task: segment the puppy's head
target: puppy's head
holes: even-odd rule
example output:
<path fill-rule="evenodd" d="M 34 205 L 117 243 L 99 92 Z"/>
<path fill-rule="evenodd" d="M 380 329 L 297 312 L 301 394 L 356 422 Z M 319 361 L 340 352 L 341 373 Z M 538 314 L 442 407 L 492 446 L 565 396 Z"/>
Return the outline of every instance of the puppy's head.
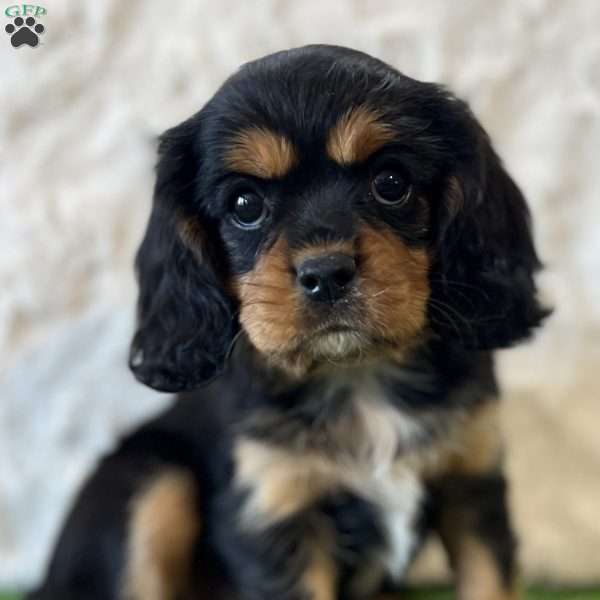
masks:
<path fill-rule="evenodd" d="M 131 365 L 138 378 L 155 388 L 172 391 L 195 387 L 220 372 L 235 335 L 242 330 L 258 352 L 272 365 L 299 376 L 327 365 L 352 365 L 386 356 L 398 360 L 430 336 L 440 336 L 477 350 L 506 346 L 528 335 L 545 314 L 536 301 L 533 274 L 539 265 L 531 238 L 527 208 L 521 193 L 504 170 L 487 137 L 465 104 L 437 85 L 417 82 L 363 53 L 337 47 L 313 46 L 272 55 L 247 65 L 230 78 L 198 114 L 161 136 L 153 213 L 136 262 L 140 281 L 139 326 L 133 342 Z"/>

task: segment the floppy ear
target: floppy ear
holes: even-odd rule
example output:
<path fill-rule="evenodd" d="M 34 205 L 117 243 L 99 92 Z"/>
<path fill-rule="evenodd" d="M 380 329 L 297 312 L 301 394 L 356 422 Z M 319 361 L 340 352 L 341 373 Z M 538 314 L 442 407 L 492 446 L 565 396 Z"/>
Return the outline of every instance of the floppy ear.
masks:
<path fill-rule="evenodd" d="M 163 134 L 160 139 L 156 181 L 152 211 L 146 233 L 136 258 L 136 268 L 139 284 L 138 323 L 131 347 L 129 365 L 138 380 L 160 391 L 175 392 L 194 388 L 206 382 L 221 371 L 237 327 L 232 300 L 226 295 L 215 258 L 219 253 L 220 242 L 216 226 L 200 214 L 200 200 L 195 197 L 201 158 L 195 145 L 200 125 L 200 114 Z"/>
<path fill-rule="evenodd" d="M 447 183 L 446 198 L 439 221 L 437 248 L 437 264 L 432 276 L 432 301 L 429 307 L 431 324 L 444 336 L 456 338 L 465 347 L 473 349 L 489 349 L 506 347 L 528 336 L 550 312 L 538 303 L 534 274 L 541 266 L 533 243 L 529 210 L 521 191 L 507 173 L 483 129 L 475 123 L 472 130 L 474 142 L 470 157 Z"/>

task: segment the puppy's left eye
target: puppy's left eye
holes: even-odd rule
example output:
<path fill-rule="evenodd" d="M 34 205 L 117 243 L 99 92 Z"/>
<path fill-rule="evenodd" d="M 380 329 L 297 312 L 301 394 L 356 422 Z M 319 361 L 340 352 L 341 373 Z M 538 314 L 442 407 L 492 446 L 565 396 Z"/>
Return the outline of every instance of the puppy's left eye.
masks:
<path fill-rule="evenodd" d="M 235 225 L 243 229 L 254 229 L 259 227 L 267 216 L 267 208 L 263 199 L 257 194 L 251 191 L 247 191 L 242 193 L 237 194 L 233 200 L 231 208 L 232 215 L 232 219 Z"/>
<path fill-rule="evenodd" d="M 398 171 L 388 170 L 382 170 L 372 179 L 371 186 L 371 191 L 374 197 L 381 203 L 385 205 L 398 205 L 406 201 L 410 196 L 412 188 L 404 175 Z"/>

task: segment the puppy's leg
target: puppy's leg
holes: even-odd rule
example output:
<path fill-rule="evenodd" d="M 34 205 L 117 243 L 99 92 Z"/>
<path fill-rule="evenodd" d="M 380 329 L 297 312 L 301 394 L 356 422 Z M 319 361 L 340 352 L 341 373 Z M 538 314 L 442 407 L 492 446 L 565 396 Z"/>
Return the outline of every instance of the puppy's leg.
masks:
<path fill-rule="evenodd" d="M 454 570 L 459 600 L 513 600 L 519 597 L 517 589 L 516 541 L 512 530 L 507 504 L 507 485 L 502 470 L 502 444 L 500 432 L 499 405 L 494 397 L 484 401 L 465 418 L 452 438 L 452 443 L 439 455 L 438 468 L 427 475 L 435 518 L 433 525 L 438 531 L 449 556 L 450 563 Z"/>
<path fill-rule="evenodd" d="M 219 538 L 220 552 L 231 575 L 236 593 L 244 600 L 263 600 L 271 598 L 279 600 L 337 600 L 337 568 L 327 538 L 314 530 L 311 523 L 299 517 L 263 528 L 259 527 L 242 530 L 231 527 L 235 520 L 224 518 Z"/>
<path fill-rule="evenodd" d="M 439 532 L 446 548 L 456 577 L 458 598 L 462 600 L 513 600 L 519 597 L 517 589 L 517 570 L 515 557 L 516 543 L 511 526 L 506 501 L 506 482 L 501 472 L 492 472 L 488 474 L 446 476 L 435 483 L 436 495 L 439 502 Z"/>
<path fill-rule="evenodd" d="M 172 600 L 185 586 L 185 577 L 191 555 L 192 546 L 200 528 L 195 502 L 196 491 L 191 478 L 179 466 L 171 466 L 138 453 L 117 453 L 106 458 L 82 489 L 63 527 L 43 585 L 40 589 L 29 597 L 36 600 Z"/>
<path fill-rule="evenodd" d="M 435 524 L 447 552 L 455 577 L 458 600 L 516 600 L 520 597 L 517 582 L 516 541 L 511 526 L 506 499 L 506 480 L 499 469 L 488 473 L 474 474 L 456 474 L 443 476 L 431 483 L 431 491 L 436 507 L 437 518 Z M 377 597 L 377 600 L 400 600 L 401 596 L 393 594 Z"/>
<path fill-rule="evenodd" d="M 127 545 L 127 554 L 123 597 L 127 600 L 177 600 L 190 592 L 193 551 L 199 535 L 200 525 L 197 510 L 196 488 L 193 479 L 182 469 L 166 468 L 163 472 L 158 472 L 132 502 Z"/>
<path fill-rule="evenodd" d="M 337 569 L 330 548 L 323 547 L 318 543 L 313 543 L 310 552 L 310 556 L 307 568 L 301 578 L 301 587 L 312 600 L 335 600 L 337 597 Z"/>
<path fill-rule="evenodd" d="M 235 450 L 236 474 L 233 494 L 219 506 L 226 514 L 214 520 L 220 528 L 219 539 L 226 564 L 232 565 L 237 589 L 244 599 L 261 600 L 272 597 L 281 600 L 335 600 L 337 596 L 337 569 L 333 558 L 334 534 L 317 508 L 318 500 L 324 496 L 332 485 L 332 478 L 320 470 L 313 459 L 292 454 L 259 440 L 241 437 L 237 442 Z M 238 524 L 234 531 L 231 527 L 232 522 Z"/>

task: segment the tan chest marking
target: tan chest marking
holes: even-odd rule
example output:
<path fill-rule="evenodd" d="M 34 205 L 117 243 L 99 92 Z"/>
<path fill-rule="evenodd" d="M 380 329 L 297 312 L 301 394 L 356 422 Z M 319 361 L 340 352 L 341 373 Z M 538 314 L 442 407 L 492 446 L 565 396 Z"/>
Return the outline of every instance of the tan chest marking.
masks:
<path fill-rule="evenodd" d="M 449 473 L 473 474 L 486 472 L 494 468 L 500 461 L 501 443 L 498 419 L 498 404 L 493 401 L 485 404 L 469 413 L 456 413 L 447 426 L 447 435 L 427 446 L 410 449 L 420 434 L 423 423 L 419 419 L 405 415 L 385 402 L 369 399 L 356 401 L 356 418 L 333 426 L 328 433 L 335 438 L 335 446 L 348 449 L 343 458 L 338 459 L 313 451 L 299 453 L 253 439 L 242 438 L 236 446 L 237 484 L 250 491 L 248 509 L 255 517 L 260 514 L 273 523 L 301 510 L 326 493 L 333 492 L 343 487 L 360 491 L 360 495 L 369 496 L 369 483 L 387 481 L 391 487 L 401 473 L 411 473 L 420 478 L 430 478 Z M 397 457 L 398 448 L 408 448 Z"/>
<path fill-rule="evenodd" d="M 236 482 L 239 488 L 246 490 L 249 494 L 244 510 L 243 516 L 246 523 L 255 526 L 265 526 L 282 520 L 300 511 L 311 504 L 324 494 L 335 489 L 336 482 L 332 475 L 332 466 L 324 457 L 316 455 L 298 456 L 274 446 L 250 439 L 241 439 L 236 446 L 235 457 L 237 467 Z"/>
<path fill-rule="evenodd" d="M 392 481 L 394 472 L 401 468 L 395 463 L 399 443 L 415 436 L 419 425 L 406 417 L 387 403 L 380 400 L 378 388 L 371 383 L 360 386 L 355 392 L 355 397 L 348 402 L 354 402 L 354 410 L 348 412 L 348 417 L 340 418 L 314 432 L 307 431 L 307 435 L 326 437 L 337 450 L 334 455 L 314 450 L 299 451 L 248 438 L 240 439 L 235 450 L 236 474 L 237 486 L 249 492 L 246 508 L 247 516 L 251 517 L 250 521 L 276 522 L 302 510 L 325 494 L 344 488 L 357 491 L 363 497 L 371 487 L 372 480 Z"/>
<path fill-rule="evenodd" d="M 251 521 L 276 522 L 302 510 L 324 495 L 343 488 L 353 490 L 373 501 L 375 496 L 385 497 L 401 481 L 405 481 L 409 473 L 417 479 L 427 479 L 450 473 L 475 474 L 489 471 L 499 464 L 501 453 L 497 402 L 491 401 L 470 412 L 458 411 L 444 420 L 444 434 L 429 445 L 415 445 L 424 427 L 435 428 L 431 421 L 439 418 L 439 411 L 415 417 L 402 412 L 380 399 L 376 386 L 366 385 L 357 390 L 354 401 L 355 410 L 352 418 L 334 423 L 331 428 L 318 434 L 330 436 L 333 446 L 344 449 L 337 458 L 314 450 L 302 452 L 294 451 L 257 440 L 241 438 L 235 449 L 237 485 L 249 492 L 246 512 Z"/>
<path fill-rule="evenodd" d="M 420 414 L 418 418 L 402 412 L 382 400 L 376 387 L 364 386 L 355 393 L 354 419 L 334 423 L 326 433 L 334 441 L 333 446 L 348 450 L 335 456 L 313 450 L 300 452 L 252 439 L 241 439 L 236 447 L 237 485 L 249 493 L 242 518 L 248 528 L 263 528 L 298 513 L 314 504 L 325 495 L 347 489 L 378 507 L 388 542 L 386 550 L 379 558 L 382 569 L 393 576 L 401 576 L 408 565 L 415 543 L 415 525 L 423 497 L 425 480 L 449 473 L 475 474 L 488 471 L 498 464 L 500 456 L 500 439 L 497 418 L 497 403 L 490 402 L 471 412 L 457 412 L 444 421 L 443 435 L 433 443 L 425 446 L 417 443 L 425 428 L 431 429 L 431 420 L 439 419 L 440 413 Z M 318 582 L 320 570 L 315 567 L 314 576 Z"/>

